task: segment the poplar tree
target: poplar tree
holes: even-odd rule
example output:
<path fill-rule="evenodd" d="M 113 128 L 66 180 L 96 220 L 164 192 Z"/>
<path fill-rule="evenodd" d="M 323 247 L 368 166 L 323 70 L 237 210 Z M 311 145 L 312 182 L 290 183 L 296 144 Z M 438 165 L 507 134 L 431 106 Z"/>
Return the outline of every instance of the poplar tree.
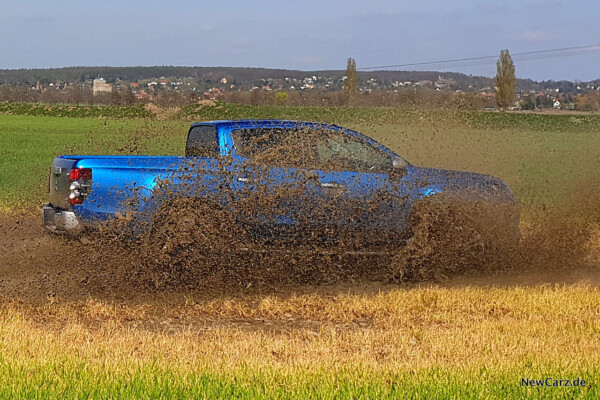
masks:
<path fill-rule="evenodd" d="M 346 101 L 346 104 L 351 105 L 354 103 L 354 100 L 358 91 L 358 80 L 356 68 L 356 61 L 352 58 L 348 58 L 346 72 L 343 88 Z"/>
<path fill-rule="evenodd" d="M 513 104 L 515 98 L 516 88 L 516 82 L 515 67 L 507 48 L 506 50 L 501 50 L 499 58 L 497 62 L 496 87 L 496 101 L 498 106 L 504 111 L 505 109 Z"/>

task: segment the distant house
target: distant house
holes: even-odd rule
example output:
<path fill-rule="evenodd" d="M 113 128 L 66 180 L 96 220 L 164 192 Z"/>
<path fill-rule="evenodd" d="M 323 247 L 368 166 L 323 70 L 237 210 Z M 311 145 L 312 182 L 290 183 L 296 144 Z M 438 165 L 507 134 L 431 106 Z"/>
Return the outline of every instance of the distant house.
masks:
<path fill-rule="evenodd" d="M 93 80 L 93 95 L 96 95 L 104 93 L 111 93 L 113 89 L 113 88 L 112 84 L 107 83 L 103 78 L 98 78 Z"/>
<path fill-rule="evenodd" d="M 208 99 L 215 100 L 215 99 L 224 95 L 224 91 L 221 89 L 216 87 L 212 87 L 214 88 L 210 88 L 207 92 L 204 93 L 204 97 Z"/>
<path fill-rule="evenodd" d="M 440 75 L 438 75 L 438 80 L 433 84 L 438 88 L 446 88 L 452 85 L 456 85 L 456 81 L 452 79 L 449 79 L 445 78 Z"/>
<path fill-rule="evenodd" d="M 225 77 L 224 77 L 219 81 L 223 84 L 227 84 L 228 83 L 228 79 Z"/>
<path fill-rule="evenodd" d="M 223 90 L 219 88 L 215 87 L 211 88 L 203 94 L 204 98 L 207 99 L 211 100 L 215 100 L 219 97 L 223 96 L 224 94 Z"/>
<path fill-rule="evenodd" d="M 561 109 L 561 104 L 559 100 L 557 99 L 556 98 L 553 104 L 553 108 L 556 109 Z"/>
<path fill-rule="evenodd" d="M 140 89 L 139 92 L 137 92 L 134 94 L 137 99 L 144 99 L 149 97 L 147 93 L 144 89 Z"/>

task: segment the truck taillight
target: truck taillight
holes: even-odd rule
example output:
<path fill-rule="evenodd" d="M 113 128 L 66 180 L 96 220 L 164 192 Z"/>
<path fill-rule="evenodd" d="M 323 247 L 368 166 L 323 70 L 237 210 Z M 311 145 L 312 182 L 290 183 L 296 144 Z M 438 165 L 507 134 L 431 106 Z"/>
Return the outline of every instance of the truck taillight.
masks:
<path fill-rule="evenodd" d="M 92 169 L 90 168 L 75 168 L 70 170 L 69 179 L 71 182 L 82 179 L 92 179 Z"/>
<path fill-rule="evenodd" d="M 89 194 L 91 190 L 92 172 L 92 168 L 75 168 L 70 170 L 69 176 L 70 186 L 69 188 L 70 192 L 68 200 L 70 204 L 82 204 Z"/>

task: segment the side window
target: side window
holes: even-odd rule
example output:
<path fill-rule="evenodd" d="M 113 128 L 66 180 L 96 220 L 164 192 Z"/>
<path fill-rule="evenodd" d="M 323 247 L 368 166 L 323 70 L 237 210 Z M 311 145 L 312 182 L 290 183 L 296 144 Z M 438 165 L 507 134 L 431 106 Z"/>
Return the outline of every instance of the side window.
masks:
<path fill-rule="evenodd" d="M 248 158 L 254 162 L 267 165 L 288 166 L 301 168 L 346 171 L 372 172 L 376 173 L 389 172 L 393 165 L 393 158 L 367 142 L 343 132 L 339 132 L 322 129 L 284 129 L 278 128 L 270 129 L 260 128 L 258 129 L 240 129 L 232 131 L 232 135 L 237 154 Z"/>
<path fill-rule="evenodd" d="M 248 158 L 256 163 L 268 165 L 286 166 L 302 168 L 307 168 L 314 167 L 317 162 L 316 143 L 308 136 L 304 130 L 296 129 L 268 128 L 260 128 L 256 129 L 240 129 L 232 131 L 232 137 L 237 154 Z"/>
<path fill-rule="evenodd" d="M 360 138 L 355 137 L 341 132 L 329 131 L 325 131 L 318 142 L 317 147 L 318 161 L 329 169 L 378 173 L 387 172 L 393 167 L 393 157 Z"/>
<path fill-rule="evenodd" d="M 216 128 L 213 126 L 205 125 L 203 126 L 196 126 L 192 127 L 188 135 L 186 146 L 186 156 L 199 157 L 216 157 L 219 153 Z"/>

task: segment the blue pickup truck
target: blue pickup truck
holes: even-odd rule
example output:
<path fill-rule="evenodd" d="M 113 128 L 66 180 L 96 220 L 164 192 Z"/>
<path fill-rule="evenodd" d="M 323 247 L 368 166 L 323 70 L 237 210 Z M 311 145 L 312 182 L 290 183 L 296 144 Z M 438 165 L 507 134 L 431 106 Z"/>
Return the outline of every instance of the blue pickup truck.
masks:
<path fill-rule="evenodd" d="M 419 204 L 426 202 L 447 209 L 448 203 L 468 217 L 485 213 L 493 218 L 479 224 L 482 228 L 518 239 L 519 203 L 507 185 L 501 179 L 481 174 L 419 167 L 412 165 L 389 149 L 358 132 L 338 126 L 318 123 L 277 120 L 224 120 L 194 123 L 188 130 L 185 156 L 128 156 L 62 155 L 53 160 L 49 178 L 49 203 L 43 205 L 43 224 L 52 231 L 77 231 L 84 227 L 93 227 L 118 218 L 127 218 L 127 226 L 136 232 L 148 232 L 165 211 L 177 206 L 179 199 L 192 199 L 206 210 L 229 214 L 228 223 L 242 226 L 251 240 L 274 241 L 293 238 L 296 242 L 317 241 L 340 244 L 343 238 L 354 237 L 354 246 L 383 245 L 399 246 L 408 242 L 414 234 L 415 215 Z M 201 231 L 207 228 L 198 222 L 196 228 Z M 186 219 L 184 211 L 177 218 Z"/>

